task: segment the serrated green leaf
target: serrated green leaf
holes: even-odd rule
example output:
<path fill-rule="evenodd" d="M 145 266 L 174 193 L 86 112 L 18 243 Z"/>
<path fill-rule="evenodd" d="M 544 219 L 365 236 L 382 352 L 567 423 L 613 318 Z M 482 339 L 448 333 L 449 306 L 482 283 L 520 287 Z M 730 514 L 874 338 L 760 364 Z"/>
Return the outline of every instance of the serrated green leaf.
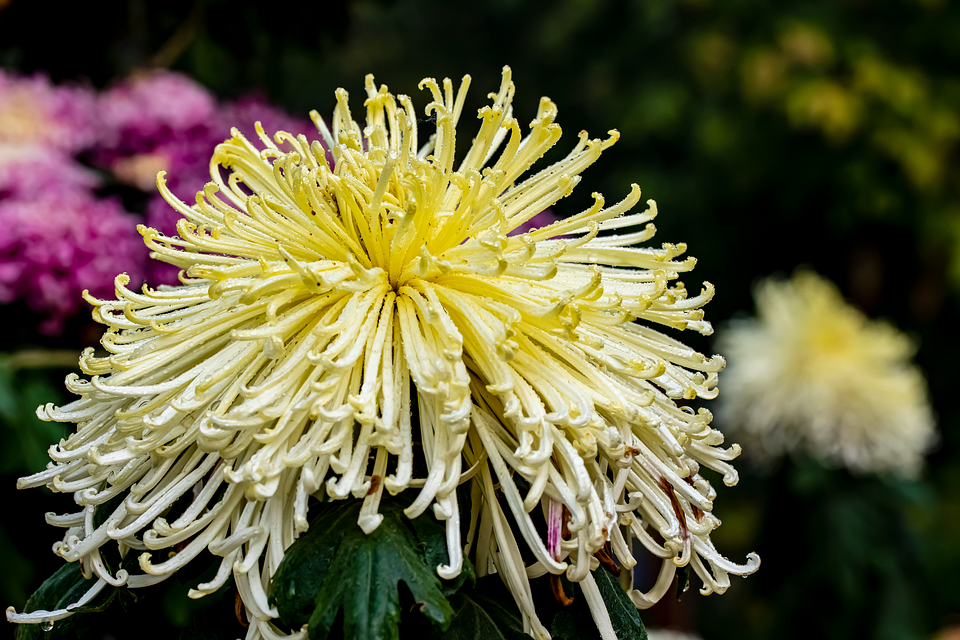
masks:
<path fill-rule="evenodd" d="M 620 585 L 618 580 L 602 567 L 592 572 L 597 586 L 605 604 L 618 640 L 647 640 L 647 634 L 636 607 Z"/>
<path fill-rule="evenodd" d="M 550 620 L 549 628 L 552 636 L 557 640 L 600 640 L 599 632 L 595 624 L 579 583 L 571 582 L 561 573 L 560 578 L 563 591 L 573 602 L 567 606 L 560 605 L 554 597 L 549 582 L 549 576 L 543 576 L 535 581 L 535 599 L 537 610 L 543 622 Z"/>
<path fill-rule="evenodd" d="M 440 640 L 529 640 L 529 636 L 523 632 L 523 624 L 515 604 L 502 584 L 499 576 L 492 575 L 478 581 L 475 589 L 464 589 L 450 599 L 454 606 L 454 618 L 448 631 L 442 636 Z M 506 601 L 494 598 L 498 590 L 506 592 Z"/>
<path fill-rule="evenodd" d="M 344 640 L 395 640 L 399 637 L 400 601 L 399 583 L 404 583 L 426 617 L 441 630 L 447 630 L 454 612 L 441 589 L 441 582 L 436 573 L 436 563 L 428 563 L 423 549 L 408 526 L 409 521 L 396 501 L 384 501 L 379 509 L 384 518 L 373 534 L 365 534 L 356 523 L 361 503 L 355 502 L 321 505 L 322 513 L 311 522 L 310 529 L 288 549 L 274 577 L 269 597 L 276 605 L 282 621 L 294 629 L 307 622 L 311 640 L 323 640 L 328 637 L 342 608 Z"/>
<path fill-rule="evenodd" d="M 329 572 L 330 565 L 349 528 L 357 526 L 354 512 L 345 502 L 321 506 L 325 512 L 313 520 L 308 531 L 297 539 L 285 552 L 283 560 L 273 578 L 269 595 L 271 603 L 276 603 L 281 621 L 294 628 L 298 628 L 308 622 L 316 605 L 316 597 Z"/>
<path fill-rule="evenodd" d="M 31 612 L 41 610 L 51 611 L 56 609 L 59 602 L 77 586 L 91 586 L 89 582 L 84 579 L 78 563 L 67 563 L 60 567 L 54 574 L 47 578 L 28 600 L 24 608 L 24 612 Z M 41 625 L 33 624 L 22 624 L 16 626 L 16 640 L 31 640 L 50 637 L 43 632 Z"/>
<path fill-rule="evenodd" d="M 577 627 L 576 621 L 577 617 L 567 610 L 560 610 L 554 616 L 550 626 L 551 636 L 556 640 L 592 640 L 596 634 L 585 637 Z"/>
<path fill-rule="evenodd" d="M 331 578 L 325 582 L 317 596 L 316 607 L 309 621 L 310 640 L 325 640 L 332 628 L 339 609 L 344 608 L 344 640 L 396 640 L 399 636 L 398 625 L 400 613 L 398 583 L 403 580 L 421 607 L 421 611 L 436 625 L 446 630 L 452 618 L 453 611 L 440 589 L 440 582 L 433 568 L 428 568 L 422 556 L 417 552 L 414 539 L 398 519 L 385 517 L 376 531 L 367 535 L 357 528 L 358 533 L 348 532 L 330 568 Z"/>
<path fill-rule="evenodd" d="M 422 546 L 427 566 L 435 569 L 440 565 L 445 565 L 450 561 L 446 545 L 445 527 L 431 517 L 425 516 L 409 520 Z M 449 596 L 455 593 L 468 583 L 473 587 L 476 583 L 476 575 L 471 562 L 464 556 L 462 570 L 458 576 L 452 580 L 441 580 L 441 588 L 444 595 Z"/>
<path fill-rule="evenodd" d="M 118 593 L 120 589 L 112 588 L 105 588 L 90 601 L 87 604 L 73 608 L 74 615 L 64 620 L 64 622 L 75 619 L 80 614 L 102 612 L 108 608 Z M 95 584 L 91 581 L 86 581 L 76 585 L 62 597 L 60 601 L 56 605 L 58 609 L 66 608 L 67 606 L 76 602 Z"/>
<path fill-rule="evenodd" d="M 107 587 L 85 605 L 73 609 L 73 615 L 56 622 L 49 633 L 44 634 L 44 640 L 64 640 L 85 637 L 92 620 L 84 614 L 103 612 L 111 605 L 121 589 Z M 93 585 L 93 581 L 85 581 L 75 585 L 65 594 L 55 606 L 59 609 L 64 608 L 80 599 Z"/>
<path fill-rule="evenodd" d="M 550 628 L 551 635 L 558 640 L 599 640 L 600 636 L 588 604 L 579 584 L 567 582 L 565 578 L 561 578 L 565 594 L 573 599 L 573 603 L 565 607 L 559 605 L 552 597 L 539 599 L 538 610 L 543 620 L 551 619 Z M 635 606 L 620 585 L 618 580 L 602 567 L 591 572 L 605 605 L 613 627 L 619 640 L 647 640 L 646 632 Z M 548 591 L 548 586 L 544 578 L 537 587 L 542 591 Z M 552 618 L 548 616 L 553 612 Z"/>

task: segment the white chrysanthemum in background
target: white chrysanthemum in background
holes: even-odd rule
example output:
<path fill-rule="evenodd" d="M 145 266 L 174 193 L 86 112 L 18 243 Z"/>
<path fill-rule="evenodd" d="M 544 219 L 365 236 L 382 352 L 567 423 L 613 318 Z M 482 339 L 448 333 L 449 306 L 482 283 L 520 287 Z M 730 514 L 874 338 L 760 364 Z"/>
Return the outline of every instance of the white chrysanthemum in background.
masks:
<path fill-rule="evenodd" d="M 674 399 L 713 398 L 724 360 L 704 357 L 652 327 L 712 332 L 701 308 L 713 296 L 711 285 L 692 297 L 677 278 L 695 266 L 682 245 L 636 248 L 654 235 L 655 207 L 625 216 L 640 200 L 639 187 L 610 207 L 598 193 L 590 209 L 514 237 L 510 233 L 570 193 L 586 169 L 618 138 L 589 139 L 585 132 L 564 160 L 521 179 L 560 137 L 556 106 L 545 97 L 526 137 L 512 114 L 513 85 L 507 68 L 499 91 L 479 113 L 480 127 L 463 160 L 455 163 L 455 144 L 469 76 L 455 93 L 452 81 L 423 80 L 433 99 L 425 113 L 436 116 L 436 133 L 421 147 L 413 103 L 368 79 L 363 126 L 351 118 L 347 93 L 339 89 L 330 132 L 320 115 L 312 114 L 335 163 L 320 144 L 282 131 L 271 138 L 259 126 L 253 142 L 239 133 L 217 147 L 211 162 L 212 181 L 189 207 L 158 182 L 165 199 L 182 214 L 176 238 L 141 229 L 154 256 L 183 269 L 182 286 L 132 291 L 125 276 L 116 278 L 117 300 L 95 300 L 95 318 L 107 325 L 105 358 L 88 349 L 79 362 L 89 381 L 71 375 L 66 386 L 81 398 L 67 406 L 40 408 L 42 418 L 77 424 L 77 432 L 51 450 L 51 468 L 20 483 L 73 493 L 81 511 L 47 518 L 68 530 L 56 552 L 98 579 L 90 593 L 110 585 L 144 586 L 167 578 L 204 550 L 223 558 L 217 577 L 190 593 L 195 598 L 215 591 L 233 576 L 251 621 L 248 639 L 282 637 L 266 594 L 285 551 L 306 528 L 309 495 L 363 501 L 359 524 L 367 533 L 379 527 L 382 492 L 416 494 L 405 514 L 414 519 L 429 509 L 446 524 L 449 564 L 438 568 L 441 577 L 455 577 L 469 553 L 480 575 L 498 572 L 516 599 L 529 634 L 549 638 L 534 609 L 529 579 L 548 573 L 580 582 L 603 638 L 615 637 L 592 572 L 606 547 L 629 570 L 634 539 L 663 561 L 660 576 L 651 592 L 629 591 L 636 606 L 648 607 L 667 591 L 678 567 L 690 565 L 703 581 L 702 593 L 725 591 L 731 575 L 751 574 L 760 562 L 754 553 L 740 566 L 719 555 L 709 537 L 720 521 L 711 513 L 716 492 L 699 472 L 702 464 L 735 484 L 737 445 L 725 449 L 707 411 L 678 406 Z M 139 573 L 108 572 L 99 553 L 109 543 L 139 554 Z M 457 485 L 474 482 L 466 539 L 462 540 Z M 63 611 L 7 615 L 10 620 L 33 622 L 70 615 Z M 116 496 L 123 499 L 95 527 L 94 510 Z M 191 502 L 182 512 L 166 513 L 177 502 Z M 525 566 L 519 544 L 536 559 Z M 546 527 L 530 515 L 542 509 Z"/>
<path fill-rule="evenodd" d="M 695 634 L 669 629 L 657 629 L 647 628 L 646 631 L 648 640 L 702 640 L 700 636 Z"/>
<path fill-rule="evenodd" d="M 845 303 L 835 285 L 811 272 L 800 271 L 790 280 L 768 278 L 756 288 L 757 319 L 736 321 L 719 336 L 718 345 L 730 360 L 724 375 L 720 409 L 721 420 L 731 433 L 750 445 L 750 455 L 768 461 L 790 452 L 804 452 L 829 465 L 841 465 L 855 472 L 916 474 L 922 466 L 924 455 L 935 441 L 935 422 L 927 397 L 926 381 L 920 369 L 909 361 L 916 348 L 907 336 L 885 322 L 868 320 L 860 311 Z"/>

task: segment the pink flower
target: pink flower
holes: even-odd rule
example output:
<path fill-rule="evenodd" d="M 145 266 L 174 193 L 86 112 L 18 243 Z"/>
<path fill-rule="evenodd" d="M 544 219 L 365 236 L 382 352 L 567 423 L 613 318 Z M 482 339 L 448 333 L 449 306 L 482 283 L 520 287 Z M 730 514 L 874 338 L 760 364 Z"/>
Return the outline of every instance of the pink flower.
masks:
<path fill-rule="evenodd" d="M 161 170 L 168 172 L 168 186 L 180 197 L 189 200 L 209 179 L 209 158 L 215 146 L 229 136 L 229 126 L 222 122 L 214 94 L 184 74 L 159 70 L 136 75 L 106 90 L 98 102 L 107 128 L 95 156 L 96 162 L 109 168 L 122 181 L 154 195 L 147 207 L 147 224 L 171 235 L 176 233 L 175 225 L 180 216 L 164 203 L 157 192 L 156 175 Z M 177 270 L 162 263 L 149 261 L 150 281 L 175 283 Z"/>
<path fill-rule="evenodd" d="M 545 227 L 558 221 L 560 218 L 556 216 L 550 207 L 539 213 L 529 220 L 512 231 L 507 235 L 514 236 L 532 231 L 536 229 Z"/>
<path fill-rule="evenodd" d="M 157 70 L 136 75 L 106 90 L 99 99 L 98 106 L 106 128 L 101 143 L 105 148 L 117 151 L 125 155 L 153 151 L 156 146 L 167 141 L 172 137 L 189 137 L 195 133 L 204 133 L 216 119 L 216 100 L 212 93 L 185 75 L 169 71 Z"/>
<path fill-rule="evenodd" d="M 86 288 L 96 297 L 112 297 L 113 279 L 118 273 L 128 272 L 133 287 L 140 282 L 145 272 L 147 253 L 136 230 L 136 218 L 124 211 L 119 203 L 113 200 L 98 200 L 81 190 L 46 194 L 30 200 L 8 198 L 0 202 L 0 304 L 23 299 L 31 309 L 46 316 L 38 330 L 46 335 L 62 332 L 64 320 L 87 307 L 80 294 Z"/>
<path fill-rule="evenodd" d="M 256 137 L 255 122 L 260 121 L 266 133 L 271 136 L 278 131 L 285 131 L 294 135 L 303 134 L 310 140 L 319 140 L 320 137 L 315 126 L 308 117 L 293 117 L 285 111 L 270 104 L 260 96 L 253 94 L 241 98 L 231 103 L 225 104 L 221 110 L 221 119 L 227 125 L 223 137 L 229 137 L 231 128 L 236 127 L 247 137 Z"/>
<path fill-rule="evenodd" d="M 167 185 L 176 196 L 189 203 L 209 180 L 209 159 L 216 145 L 229 138 L 232 127 L 238 127 L 248 138 L 256 138 L 255 122 L 259 120 L 270 135 L 281 129 L 295 135 L 303 133 L 311 140 L 320 139 L 316 128 L 307 117 L 295 118 L 255 94 L 219 105 L 210 92 L 186 76 L 168 71 L 156 71 L 134 77 L 107 90 L 100 99 L 100 110 L 108 129 L 95 156 L 97 162 L 109 168 L 119 180 L 153 194 L 146 211 L 146 224 L 168 235 L 176 235 L 176 224 L 180 217 L 156 192 L 156 175 L 160 170 L 167 171 Z M 149 268 L 151 282 L 176 283 L 178 270 L 164 263 L 151 261 Z"/>
<path fill-rule="evenodd" d="M 0 143 L 11 144 L 34 144 L 56 149 L 68 154 L 75 153 L 92 145 L 100 133 L 100 128 L 94 92 L 90 88 L 71 85 L 54 86 L 47 77 L 39 74 L 27 78 L 0 69 Z"/>
<path fill-rule="evenodd" d="M 46 193 L 70 191 L 80 189 L 90 189 L 98 186 L 99 180 L 93 172 L 78 163 L 71 157 L 59 149 L 42 146 L 34 143 L 0 143 L 0 198 L 32 198 Z"/>

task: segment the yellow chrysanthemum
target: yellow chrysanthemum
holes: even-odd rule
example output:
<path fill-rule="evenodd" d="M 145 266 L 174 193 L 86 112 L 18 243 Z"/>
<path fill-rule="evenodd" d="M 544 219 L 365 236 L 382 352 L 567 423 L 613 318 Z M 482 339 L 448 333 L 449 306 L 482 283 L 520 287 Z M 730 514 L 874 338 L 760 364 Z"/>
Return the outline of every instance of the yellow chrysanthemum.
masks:
<path fill-rule="evenodd" d="M 908 338 L 889 324 L 868 320 L 862 313 L 845 303 L 835 285 L 810 272 L 800 271 L 790 280 L 767 279 L 756 290 L 757 320 L 743 320 L 721 335 L 720 345 L 732 363 L 724 375 L 722 416 L 732 432 L 750 442 L 751 454 L 768 461 L 792 451 L 810 454 L 828 464 L 843 466 L 855 472 L 894 472 L 912 476 L 922 467 L 923 457 L 935 440 L 934 421 L 922 372 L 908 361 L 915 349 Z"/>
<path fill-rule="evenodd" d="M 675 279 L 695 266 L 680 244 L 650 250 L 633 246 L 653 237 L 656 208 L 624 216 L 640 200 L 639 188 L 611 207 L 597 193 L 589 210 L 517 237 L 509 233 L 571 192 L 583 172 L 618 138 L 589 139 L 585 132 L 566 158 L 520 181 L 561 135 L 555 104 L 544 98 L 525 138 L 511 113 L 514 86 L 506 68 L 500 90 L 479 113 L 480 129 L 459 165 L 455 159 L 456 129 L 469 83 L 423 81 L 433 98 L 425 113 L 436 118 L 436 132 L 421 148 L 413 103 L 367 78 L 364 126 L 351 118 L 346 90 L 338 90 L 331 131 L 317 113 L 311 114 L 334 161 L 329 166 L 324 146 L 282 131 L 270 138 L 258 127 L 259 147 L 238 133 L 216 148 L 211 163 L 212 181 L 189 207 L 158 183 L 167 201 L 183 215 L 176 238 L 140 229 L 154 256 L 183 269 L 182 286 L 135 292 L 118 276 L 116 301 L 93 300 L 95 318 L 110 328 L 102 340 L 109 356 L 85 352 L 80 365 L 90 379 L 68 378 L 67 386 L 80 400 L 38 411 L 46 419 L 78 423 L 77 433 L 51 449 L 51 468 L 20 483 L 74 493 L 82 512 L 47 519 L 69 529 L 56 551 L 68 561 L 81 560 L 105 584 L 139 586 L 166 578 L 205 549 L 224 558 L 216 578 L 190 594 L 196 597 L 215 591 L 233 574 L 252 623 L 249 638 L 280 636 L 265 593 L 285 550 L 307 526 L 308 497 L 321 491 L 333 499 L 364 500 L 359 524 L 367 533 L 378 527 L 382 491 L 418 493 L 406 512 L 413 519 L 429 508 L 446 526 L 450 564 L 437 569 L 442 577 L 456 577 L 468 552 L 481 575 L 498 571 L 518 602 L 531 635 L 550 637 L 534 611 L 528 578 L 551 572 L 581 582 L 605 638 L 613 632 L 590 571 L 593 554 L 609 543 L 622 565 L 631 568 L 634 537 L 664 562 L 660 577 L 650 593 L 629 592 L 637 606 L 649 606 L 667 591 L 678 566 L 691 565 L 704 581 L 703 593 L 725 590 L 729 574 L 750 574 L 760 562 L 753 554 L 743 567 L 723 558 L 711 544 L 713 490 L 699 471 L 701 464 L 736 482 L 730 461 L 740 448 L 721 449 L 722 436 L 710 427 L 710 412 L 677 406 L 673 398 L 712 398 L 723 358 L 706 358 L 649 326 L 711 332 L 701 309 L 714 293 L 710 285 L 694 297 Z M 99 560 L 99 548 L 112 541 L 138 552 L 143 575 L 108 574 Z M 462 539 L 456 486 L 473 478 L 475 499 L 467 539 Z M 501 496 L 535 562 L 527 567 L 496 495 Z M 93 527 L 92 508 L 120 495 L 127 496 L 99 528 Z M 161 517 L 169 506 L 193 490 L 191 505 L 172 523 Z M 543 508 L 550 532 L 538 531 L 529 513 Z"/>

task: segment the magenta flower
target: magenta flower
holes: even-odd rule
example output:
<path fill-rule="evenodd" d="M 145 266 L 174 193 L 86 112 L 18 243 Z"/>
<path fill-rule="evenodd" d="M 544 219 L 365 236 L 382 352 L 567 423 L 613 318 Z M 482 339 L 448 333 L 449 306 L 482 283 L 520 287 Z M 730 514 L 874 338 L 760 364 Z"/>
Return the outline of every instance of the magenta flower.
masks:
<path fill-rule="evenodd" d="M 295 118 L 255 94 L 218 105 L 213 94 L 187 76 L 169 71 L 154 71 L 136 76 L 109 89 L 100 98 L 99 107 L 107 129 L 94 157 L 96 162 L 110 169 L 119 180 L 154 195 L 146 209 L 146 224 L 168 235 L 177 235 L 176 223 L 182 217 L 167 205 L 156 190 L 156 174 L 162 170 L 167 172 L 167 187 L 180 199 L 191 201 L 210 179 L 209 158 L 217 145 L 230 137 L 232 126 L 253 132 L 255 122 L 260 121 L 266 131 L 314 132 L 308 139 L 320 139 L 308 117 Z M 149 280 L 158 283 L 176 283 L 178 269 L 164 263 L 151 261 Z"/>
<path fill-rule="evenodd" d="M 546 227 L 561 219 L 554 214 L 551 208 L 547 208 L 534 216 L 529 220 L 525 222 L 508 234 L 510 236 L 520 235 L 541 228 Z"/>
<path fill-rule="evenodd" d="M 159 70 L 136 75 L 106 90 L 99 99 L 98 106 L 106 128 L 100 144 L 106 149 L 122 155 L 131 155 L 149 152 L 173 138 L 182 138 L 205 132 L 216 118 L 216 100 L 212 93 L 191 79 L 179 73 Z"/>
<path fill-rule="evenodd" d="M 69 153 L 75 153 L 92 145 L 100 133 L 99 119 L 97 115 L 95 94 L 91 88 L 72 85 L 53 85 L 47 77 L 39 74 L 26 78 L 0 68 L 0 143 L 11 144 L 36 144 Z"/>
<path fill-rule="evenodd" d="M 27 199 L 36 197 L 42 194 L 59 193 L 80 189 L 85 190 L 98 186 L 99 181 L 94 172 L 76 162 L 73 158 L 60 150 L 31 143 L 0 143 L 0 198 L 12 198 Z"/>
<path fill-rule="evenodd" d="M 40 333 L 51 335 L 62 331 L 64 320 L 88 307 L 82 298 L 83 289 L 88 289 L 96 298 L 113 296 L 112 280 L 117 273 L 127 272 L 135 284 L 140 282 L 145 272 L 147 253 L 136 230 L 136 218 L 124 211 L 119 203 L 111 199 L 98 200 L 81 190 L 47 194 L 30 200 L 8 198 L 0 202 L 0 304 L 22 299 L 33 310 L 47 317 L 38 328 Z"/>
<path fill-rule="evenodd" d="M 285 111 L 270 104 L 259 95 L 252 94 L 226 104 L 221 108 L 221 120 L 228 125 L 224 133 L 224 137 L 230 137 L 230 128 L 235 127 L 243 131 L 249 131 L 253 136 L 255 122 L 260 121 L 265 132 L 285 131 L 295 134 L 304 133 L 309 140 L 319 140 L 320 137 L 310 119 L 306 117 L 293 117 Z"/>
<path fill-rule="evenodd" d="M 229 135 L 229 127 L 221 123 L 214 94 L 184 74 L 159 70 L 136 75 L 106 90 L 101 96 L 98 104 L 106 126 L 103 137 L 94 156 L 97 163 L 109 168 L 119 180 L 154 195 L 146 210 L 148 223 L 166 233 L 175 234 L 176 215 L 168 215 L 156 190 L 156 174 L 162 170 L 176 177 L 168 186 L 181 197 L 188 197 L 202 188 L 209 177 L 208 158 L 216 145 Z M 175 283 L 177 270 L 162 263 L 150 264 L 149 279 L 153 282 Z"/>
<path fill-rule="evenodd" d="M 162 168 L 168 171 L 167 185 L 180 199 L 192 200 L 210 179 L 209 158 L 216 145 L 229 138 L 232 126 L 253 132 L 256 121 L 260 121 L 265 131 L 315 132 L 308 140 L 320 139 L 316 129 L 308 118 L 295 118 L 259 97 L 254 95 L 221 105 L 214 120 L 205 128 L 194 127 L 187 135 L 173 135 L 166 141 L 153 148 L 151 156 L 165 159 L 167 165 Z M 147 210 L 147 224 L 165 233 L 174 234 L 176 221 L 182 217 L 166 204 L 158 193 Z M 153 171 L 148 191 L 156 191 L 156 171 Z"/>

